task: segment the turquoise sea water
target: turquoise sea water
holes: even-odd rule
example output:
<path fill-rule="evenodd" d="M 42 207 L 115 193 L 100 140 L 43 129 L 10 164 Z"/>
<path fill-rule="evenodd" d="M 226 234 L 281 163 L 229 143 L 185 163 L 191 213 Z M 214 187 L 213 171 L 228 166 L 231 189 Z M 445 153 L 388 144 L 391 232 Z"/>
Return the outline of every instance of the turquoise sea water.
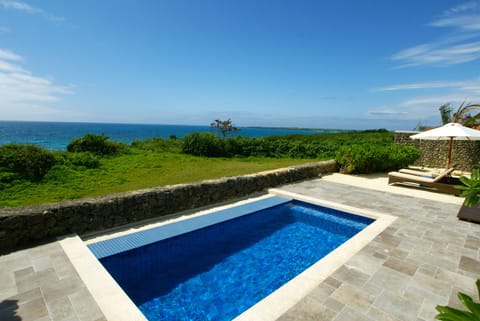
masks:
<path fill-rule="evenodd" d="M 173 135 L 179 138 L 194 132 L 207 132 L 212 130 L 209 126 L 177 125 L 124 124 L 98 123 L 76 123 L 54 122 L 30 122 L 0 121 L 0 145 L 11 143 L 34 144 L 52 150 L 63 150 L 72 139 L 83 136 L 88 133 L 99 134 L 105 134 L 113 140 L 126 143 L 130 143 L 134 140 L 143 140 L 155 137 L 161 137 L 166 139 Z M 258 128 L 260 127 L 243 127 L 235 134 L 247 137 L 263 137 L 273 135 L 300 134 L 307 134 L 331 132 L 337 132 L 334 130 L 312 129 Z"/>

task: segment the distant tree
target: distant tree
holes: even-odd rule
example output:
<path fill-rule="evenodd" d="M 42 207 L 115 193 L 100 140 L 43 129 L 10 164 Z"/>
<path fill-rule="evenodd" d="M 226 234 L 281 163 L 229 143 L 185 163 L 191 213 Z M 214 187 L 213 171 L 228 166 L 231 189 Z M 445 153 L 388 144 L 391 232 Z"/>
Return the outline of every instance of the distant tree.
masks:
<path fill-rule="evenodd" d="M 213 121 L 210 125 L 211 127 L 216 129 L 217 130 L 222 134 L 222 138 L 225 139 L 227 134 L 237 131 L 239 131 L 239 128 L 235 127 L 232 122 L 230 118 L 226 120 L 221 120 L 217 119 Z"/>
<path fill-rule="evenodd" d="M 451 122 L 452 120 L 452 108 L 450 107 L 450 103 L 445 103 L 447 104 L 442 105 L 439 109 L 441 115 L 442 123 L 444 125 Z"/>

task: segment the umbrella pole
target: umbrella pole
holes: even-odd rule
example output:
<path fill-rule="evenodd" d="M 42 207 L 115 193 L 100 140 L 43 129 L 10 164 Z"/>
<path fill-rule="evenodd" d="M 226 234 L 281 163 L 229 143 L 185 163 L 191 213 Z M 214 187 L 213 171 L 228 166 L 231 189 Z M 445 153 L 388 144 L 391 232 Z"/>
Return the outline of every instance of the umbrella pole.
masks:
<path fill-rule="evenodd" d="M 449 143 L 448 152 L 447 160 L 446 169 L 450 168 L 451 159 L 452 149 L 453 141 L 453 137 L 450 137 Z"/>

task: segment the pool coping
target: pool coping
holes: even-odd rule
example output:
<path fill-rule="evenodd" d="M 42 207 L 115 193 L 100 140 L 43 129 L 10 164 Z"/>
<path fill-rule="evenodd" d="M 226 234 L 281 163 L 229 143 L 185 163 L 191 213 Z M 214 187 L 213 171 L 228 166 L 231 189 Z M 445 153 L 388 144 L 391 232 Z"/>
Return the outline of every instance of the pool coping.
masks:
<path fill-rule="evenodd" d="M 60 244 L 107 319 L 114 321 L 147 321 L 145 317 L 105 269 L 90 250 L 88 249 L 87 244 L 110 238 L 128 234 L 150 228 L 187 220 L 204 215 L 271 197 L 282 197 L 288 199 L 295 199 L 372 218 L 376 220 L 359 233 L 290 281 L 234 319 L 236 321 L 274 321 L 297 303 L 337 269 L 345 263 L 386 228 L 397 219 L 397 217 L 368 210 L 361 209 L 277 189 L 269 189 L 269 194 L 244 200 L 230 204 L 201 211 L 192 215 L 169 218 L 160 222 L 150 224 L 125 231 L 116 232 L 105 237 L 99 235 L 86 241 L 75 235 L 59 240 Z"/>

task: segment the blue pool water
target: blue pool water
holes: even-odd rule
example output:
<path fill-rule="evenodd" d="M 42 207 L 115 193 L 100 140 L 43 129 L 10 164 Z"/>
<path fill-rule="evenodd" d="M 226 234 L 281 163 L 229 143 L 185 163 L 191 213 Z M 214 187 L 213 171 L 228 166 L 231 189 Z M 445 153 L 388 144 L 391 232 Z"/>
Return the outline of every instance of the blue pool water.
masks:
<path fill-rule="evenodd" d="M 372 219 L 358 216 L 294 200 L 282 204 L 197 230 L 113 255 L 101 258 L 100 261 L 132 300 L 150 321 L 169 320 L 231 320 L 271 293 L 319 260 L 371 223 Z"/>

